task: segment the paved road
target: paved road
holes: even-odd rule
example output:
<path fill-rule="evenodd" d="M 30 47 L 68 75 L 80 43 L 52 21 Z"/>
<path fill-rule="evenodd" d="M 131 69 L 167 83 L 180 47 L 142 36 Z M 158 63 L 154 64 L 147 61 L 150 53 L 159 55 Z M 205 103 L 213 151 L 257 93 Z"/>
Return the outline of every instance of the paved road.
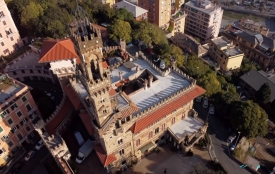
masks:
<path fill-rule="evenodd" d="M 26 162 L 24 159 L 22 160 L 25 164 L 22 169 L 17 173 L 20 174 L 30 174 L 35 170 L 37 171 L 36 167 L 37 168 L 39 168 L 39 174 L 46 174 L 49 172 L 45 171 L 45 168 L 40 169 L 42 168 L 40 166 L 44 164 L 42 164 L 50 155 L 50 154 L 48 150 L 44 145 L 39 151 L 36 151 L 36 152 L 32 158 L 30 160 Z"/>
<path fill-rule="evenodd" d="M 239 164 L 229 156 L 228 144 L 226 142 L 227 137 L 228 139 L 229 133 L 223 126 L 219 120 L 214 115 L 210 115 L 208 116 L 209 124 L 208 132 L 212 141 L 216 155 L 216 156 L 218 160 L 223 166 L 227 171 L 228 173 L 237 174 L 249 174 L 249 172 L 244 169 L 241 169 Z M 200 103 L 195 102 L 194 105 L 194 109 L 199 113 L 199 117 L 203 119 L 204 120 L 208 119 L 207 118 L 208 109 L 204 109 Z"/>

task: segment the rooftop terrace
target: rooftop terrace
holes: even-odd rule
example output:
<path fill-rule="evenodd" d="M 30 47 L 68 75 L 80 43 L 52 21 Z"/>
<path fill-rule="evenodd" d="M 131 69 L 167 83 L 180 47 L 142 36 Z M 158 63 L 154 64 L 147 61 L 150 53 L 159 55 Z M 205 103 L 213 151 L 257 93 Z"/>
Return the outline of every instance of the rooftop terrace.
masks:
<path fill-rule="evenodd" d="M 244 53 L 239 49 L 235 47 L 230 47 L 232 48 L 229 48 L 225 50 L 224 49 L 225 54 L 229 56 L 229 57 L 239 55 Z"/>
<path fill-rule="evenodd" d="M 1 89 L 0 96 L 0 100 L 1 104 L 5 102 L 10 98 L 13 96 L 22 89 L 24 88 L 24 85 L 14 80 L 3 74 L 1 75 L 0 76 L 0 91 Z"/>
<path fill-rule="evenodd" d="M 217 7 L 216 7 L 208 0 L 192 0 L 190 1 L 186 3 L 185 2 L 185 6 L 191 7 L 202 12 L 206 13 L 210 15 L 210 14 L 215 13 L 213 12 L 219 8 Z"/>
<path fill-rule="evenodd" d="M 173 94 L 179 90 L 184 88 L 191 84 L 190 83 L 190 82 L 181 76 L 172 71 L 167 75 L 163 77 L 144 60 L 142 59 L 137 59 L 133 61 L 134 65 L 139 67 L 140 71 L 146 70 L 150 72 L 154 78 L 154 82 L 153 80 L 152 86 L 148 87 L 148 89 L 140 88 L 139 90 L 135 91 L 132 93 L 128 94 L 130 99 L 142 110 L 155 104 Z M 127 68 L 123 65 L 122 65 L 112 71 L 112 84 L 114 87 L 116 83 L 120 81 L 119 74 L 120 71 L 122 74 L 123 79 L 127 79 L 131 76 L 133 76 L 136 72 L 137 71 L 132 69 L 134 68 Z"/>
<path fill-rule="evenodd" d="M 212 42 L 216 45 L 222 48 L 223 47 L 228 46 L 230 43 L 230 41 L 223 37 L 219 37 L 215 39 L 212 39 Z"/>

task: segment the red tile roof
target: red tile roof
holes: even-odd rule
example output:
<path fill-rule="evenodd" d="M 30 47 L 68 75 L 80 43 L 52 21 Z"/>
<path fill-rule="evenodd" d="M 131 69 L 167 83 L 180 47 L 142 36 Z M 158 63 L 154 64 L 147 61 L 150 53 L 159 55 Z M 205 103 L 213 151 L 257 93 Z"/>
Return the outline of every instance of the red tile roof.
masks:
<path fill-rule="evenodd" d="M 109 92 L 109 95 L 112 96 L 116 94 L 117 93 L 112 87 Z"/>
<path fill-rule="evenodd" d="M 105 167 L 112 163 L 112 162 L 116 161 L 116 156 L 113 154 L 107 155 L 104 150 L 100 144 L 96 145 L 95 144 L 94 148 L 99 159 L 103 165 Z"/>
<path fill-rule="evenodd" d="M 50 136 L 56 132 L 56 129 L 60 124 L 66 116 L 69 111 L 71 110 L 73 106 L 69 99 L 67 98 L 64 103 L 62 107 L 54 118 L 45 126 L 46 130 Z"/>
<path fill-rule="evenodd" d="M 135 134 L 146 128 L 153 123 L 154 123 L 160 119 L 171 113 L 175 110 L 181 107 L 185 104 L 186 104 L 192 100 L 206 92 L 204 89 L 198 86 L 195 86 L 195 87 L 186 93 L 179 97 L 173 101 L 167 104 L 153 112 L 134 123 L 134 125 L 129 129 Z"/>
<path fill-rule="evenodd" d="M 122 118 L 124 118 L 138 111 L 139 109 L 135 104 L 131 104 L 128 108 L 122 111 L 121 112 Z"/>
<path fill-rule="evenodd" d="M 82 103 L 74 90 L 71 86 L 72 85 L 64 85 L 63 87 L 64 91 L 72 103 L 75 109 L 78 110 L 82 108 L 83 108 L 83 107 Z"/>
<path fill-rule="evenodd" d="M 49 62 L 61 60 L 66 60 L 76 58 L 78 64 L 81 61 L 75 51 L 73 42 L 69 39 L 63 39 L 61 40 L 44 40 L 43 43 L 41 51 L 39 63 L 44 62 Z"/>
<path fill-rule="evenodd" d="M 92 25 L 93 27 L 102 31 L 107 31 L 107 28 L 100 25 L 99 25 L 92 23 Z"/>
<path fill-rule="evenodd" d="M 91 122 L 92 122 L 92 119 L 87 112 L 83 112 L 85 113 L 80 113 L 79 115 L 82 121 L 86 128 L 86 129 L 90 135 L 93 135 L 94 134 L 94 130 L 93 126 Z"/>
<path fill-rule="evenodd" d="M 102 64 L 103 68 L 107 68 L 108 66 L 107 62 L 105 61 L 103 61 Z"/>
<path fill-rule="evenodd" d="M 124 79 L 114 85 L 117 87 L 119 87 L 124 84 L 129 82 L 131 80 L 127 79 Z"/>

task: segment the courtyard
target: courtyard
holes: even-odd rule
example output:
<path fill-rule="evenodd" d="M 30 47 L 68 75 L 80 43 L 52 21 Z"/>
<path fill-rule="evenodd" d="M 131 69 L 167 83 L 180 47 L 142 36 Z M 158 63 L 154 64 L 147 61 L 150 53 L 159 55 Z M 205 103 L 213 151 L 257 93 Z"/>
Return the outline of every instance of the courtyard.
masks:
<path fill-rule="evenodd" d="M 169 144 L 166 144 L 161 147 L 159 152 L 152 152 L 151 154 L 144 158 L 138 163 L 133 167 L 132 171 L 130 169 L 125 172 L 125 174 L 129 174 L 132 172 L 136 173 L 141 174 L 147 174 L 152 173 L 156 174 L 163 173 L 166 167 L 167 167 L 167 173 L 180 174 L 185 174 L 189 172 L 191 170 L 192 166 L 199 164 L 202 166 L 206 166 L 207 164 L 210 160 L 209 154 L 207 150 L 200 150 L 195 147 L 193 149 L 194 155 L 191 157 L 185 157 L 176 152 L 171 149 L 172 147 L 172 143 L 167 143 Z"/>

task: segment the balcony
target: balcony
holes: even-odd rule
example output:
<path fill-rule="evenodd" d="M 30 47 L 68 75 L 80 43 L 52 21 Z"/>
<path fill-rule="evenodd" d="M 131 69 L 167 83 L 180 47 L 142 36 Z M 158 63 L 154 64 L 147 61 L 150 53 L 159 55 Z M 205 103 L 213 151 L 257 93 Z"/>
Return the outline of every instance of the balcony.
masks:
<path fill-rule="evenodd" d="M 31 115 L 36 109 L 36 107 L 31 107 L 33 108 L 26 113 L 29 115 Z"/>

